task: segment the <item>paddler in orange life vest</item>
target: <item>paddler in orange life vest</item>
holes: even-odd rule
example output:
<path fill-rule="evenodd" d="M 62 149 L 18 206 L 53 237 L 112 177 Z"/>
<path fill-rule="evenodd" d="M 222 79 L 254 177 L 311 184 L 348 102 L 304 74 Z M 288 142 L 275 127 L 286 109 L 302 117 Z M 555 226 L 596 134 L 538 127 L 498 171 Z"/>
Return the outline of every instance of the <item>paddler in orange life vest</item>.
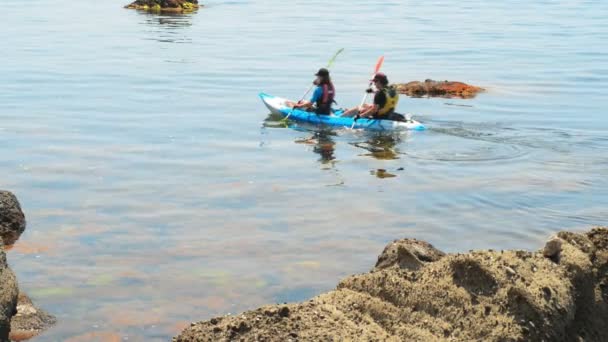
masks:
<path fill-rule="evenodd" d="M 316 86 L 310 101 L 301 101 L 294 105 L 294 108 L 301 108 L 308 109 L 312 108 L 316 114 L 325 115 L 330 115 L 332 110 L 331 109 L 332 103 L 334 103 L 335 89 L 330 77 L 328 69 L 322 68 L 314 75 L 318 77 L 313 82 Z"/>
<path fill-rule="evenodd" d="M 343 117 L 355 116 L 365 118 L 399 120 L 398 121 L 404 120 L 403 116 L 394 112 L 399 99 L 399 95 L 394 87 L 390 86 L 387 76 L 383 73 L 376 73 L 371 81 L 372 81 L 376 89 L 374 97 L 373 104 L 364 104 L 360 107 L 351 108 L 344 112 Z M 372 88 L 365 90 L 369 93 L 373 93 Z"/>

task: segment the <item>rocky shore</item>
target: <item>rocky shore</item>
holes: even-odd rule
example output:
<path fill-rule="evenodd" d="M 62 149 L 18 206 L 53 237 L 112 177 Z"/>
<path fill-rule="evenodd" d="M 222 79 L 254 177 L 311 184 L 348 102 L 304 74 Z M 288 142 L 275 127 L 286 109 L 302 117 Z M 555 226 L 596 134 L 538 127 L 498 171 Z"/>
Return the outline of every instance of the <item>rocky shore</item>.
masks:
<path fill-rule="evenodd" d="M 341 281 L 336 289 L 301 303 L 267 306 L 237 315 L 214 318 L 193 324 L 172 340 L 176 342 L 191 341 L 605 341 L 608 332 L 608 229 L 599 227 L 584 233 L 561 232 L 537 252 L 519 251 L 474 251 L 462 254 L 445 254 L 428 243 L 412 239 L 397 240 L 386 246 L 371 273 L 351 276 Z"/>
<path fill-rule="evenodd" d="M 180 13 L 191 12 L 196 10 L 203 5 L 199 5 L 198 0 L 137 0 L 132 3 L 124 7 L 126 8 L 149 11 L 164 12 L 173 12 Z"/>
<path fill-rule="evenodd" d="M 414 81 L 406 83 L 400 83 L 394 84 L 398 92 L 414 97 L 430 96 L 433 97 L 448 97 L 471 98 L 476 96 L 479 92 L 483 92 L 485 90 L 479 87 L 460 82 L 448 81 L 436 81 L 428 79 L 423 82 L 418 81 Z"/>
<path fill-rule="evenodd" d="M 26 228 L 25 216 L 17 199 L 11 192 L 0 190 L 0 341 L 6 341 L 13 340 L 18 341 L 27 339 L 37 335 L 41 332 L 55 323 L 55 318 L 42 310 L 35 307 L 31 301 L 23 292 L 19 291 L 17 280 L 13 272 L 7 264 L 5 246 L 9 246 L 15 243 Z"/>

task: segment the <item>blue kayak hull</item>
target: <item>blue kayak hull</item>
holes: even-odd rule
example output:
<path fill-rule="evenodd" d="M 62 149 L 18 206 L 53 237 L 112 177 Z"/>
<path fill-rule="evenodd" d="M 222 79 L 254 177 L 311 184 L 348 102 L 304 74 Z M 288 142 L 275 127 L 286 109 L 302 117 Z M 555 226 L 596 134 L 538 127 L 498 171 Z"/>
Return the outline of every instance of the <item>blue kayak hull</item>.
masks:
<path fill-rule="evenodd" d="M 425 130 L 425 126 L 415 120 L 401 121 L 370 119 L 362 119 L 355 120 L 350 117 L 340 117 L 341 111 L 338 111 L 331 115 L 319 115 L 312 112 L 292 108 L 287 105 L 288 100 L 263 93 L 258 94 L 261 99 L 270 111 L 275 114 L 285 117 L 289 116 L 290 120 L 305 122 L 313 124 L 360 129 L 385 131 L 383 130 Z"/>

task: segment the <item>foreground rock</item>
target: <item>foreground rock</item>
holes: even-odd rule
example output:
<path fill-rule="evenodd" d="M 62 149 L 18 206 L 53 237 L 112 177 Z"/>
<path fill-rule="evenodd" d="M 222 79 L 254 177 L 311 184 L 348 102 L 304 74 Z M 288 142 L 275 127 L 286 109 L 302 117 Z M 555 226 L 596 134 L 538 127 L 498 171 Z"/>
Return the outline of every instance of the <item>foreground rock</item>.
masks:
<path fill-rule="evenodd" d="M 191 12 L 199 8 L 198 0 L 137 0 L 132 3 L 124 7 L 126 8 L 133 9 L 150 11 L 167 12 L 175 12 L 180 13 L 187 12 Z"/>
<path fill-rule="evenodd" d="M 38 335 L 43 331 L 55 324 L 56 319 L 41 309 L 36 307 L 25 293 L 19 293 L 15 316 L 12 318 L 11 323 L 10 339 L 13 341 L 21 341 L 26 340 Z"/>
<path fill-rule="evenodd" d="M 395 84 L 394 85 L 400 93 L 415 97 L 428 96 L 452 97 L 471 98 L 481 92 L 485 90 L 482 88 L 466 84 L 461 82 L 441 81 L 435 81 L 428 79 L 423 82 L 415 81 L 407 83 Z"/>
<path fill-rule="evenodd" d="M 5 246 L 14 244 L 26 228 L 26 224 L 25 217 L 21 209 L 21 207 L 15 195 L 8 191 L 0 190 L 0 237 Z"/>
<path fill-rule="evenodd" d="M 7 264 L 4 244 L 11 245 L 15 243 L 25 229 L 26 225 L 25 217 L 17 199 L 11 192 L 0 190 L 0 306 L 0 341 L 8 341 L 10 336 L 11 340 L 24 340 L 34 336 L 55 323 L 55 318 L 35 307 L 25 294 L 19 294 L 18 285 L 14 274 Z"/>
<path fill-rule="evenodd" d="M 0 341 L 8 341 L 10 329 L 10 322 L 11 318 L 16 312 L 18 289 L 16 279 L 14 274 L 7 264 L 5 255 L 1 242 L 0 245 Z"/>
<path fill-rule="evenodd" d="M 373 271 L 367 274 L 352 276 L 340 282 L 336 290 L 321 295 L 303 303 L 267 306 L 232 317 L 221 317 L 193 324 L 182 332 L 174 341 L 356 341 L 472 341 L 605 341 L 608 331 L 608 228 L 596 228 L 584 234 L 562 232 L 548 245 L 549 257 L 545 257 L 542 250 L 538 252 L 512 251 L 478 251 L 465 254 L 444 254 L 423 242 L 409 239 L 396 241 L 386 247 Z"/>

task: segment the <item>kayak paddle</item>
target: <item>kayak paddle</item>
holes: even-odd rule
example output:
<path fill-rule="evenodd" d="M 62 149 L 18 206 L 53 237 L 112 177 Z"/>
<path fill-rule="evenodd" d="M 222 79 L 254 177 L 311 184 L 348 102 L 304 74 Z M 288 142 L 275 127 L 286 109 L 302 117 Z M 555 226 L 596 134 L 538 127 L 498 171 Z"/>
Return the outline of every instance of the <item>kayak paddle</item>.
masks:
<path fill-rule="evenodd" d="M 372 78 L 378 73 L 384 61 L 384 56 L 381 56 L 378 60 L 373 73 Z M 364 96 L 360 105 L 360 107 L 365 103 L 367 99 L 368 93 L 366 92 Z M 370 81 L 368 88 L 372 87 L 373 81 Z"/>
<path fill-rule="evenodd" d="M 384 56 L 380 56 L 377 62 L 375 67 L 374 72 L 372 75 L 372 79 L 379 71 L 384 61 Z M 366 102 L 368 94 L 367 91 L 366 92 L 359 107 L 362 107 L 365 102 Z M 351 127 L 351 131 L 354 127 L 355 123 L 357 119 L 357 117 L 356 116 Z M 368 86 L 368 90 L 372 85 L 374 81 L 370 81 Z"/>
<path fill-rule="evenodd" d="M 345 48 L 340 48 L 333 56 L 329 61 L 326 68 L 329 69 L 334 62 L 337 57 L 344 49 Z M 298 101 L 298 103 L 304 100 L 309 93 L 315 85 L 314 83 L 313 83 L 302 97 L 300 101 Z M 292 106 L 292 111 L 282 120 L 287 120 L 293 112 L 295 108 L 295 104 L 293 108 Z"/>

